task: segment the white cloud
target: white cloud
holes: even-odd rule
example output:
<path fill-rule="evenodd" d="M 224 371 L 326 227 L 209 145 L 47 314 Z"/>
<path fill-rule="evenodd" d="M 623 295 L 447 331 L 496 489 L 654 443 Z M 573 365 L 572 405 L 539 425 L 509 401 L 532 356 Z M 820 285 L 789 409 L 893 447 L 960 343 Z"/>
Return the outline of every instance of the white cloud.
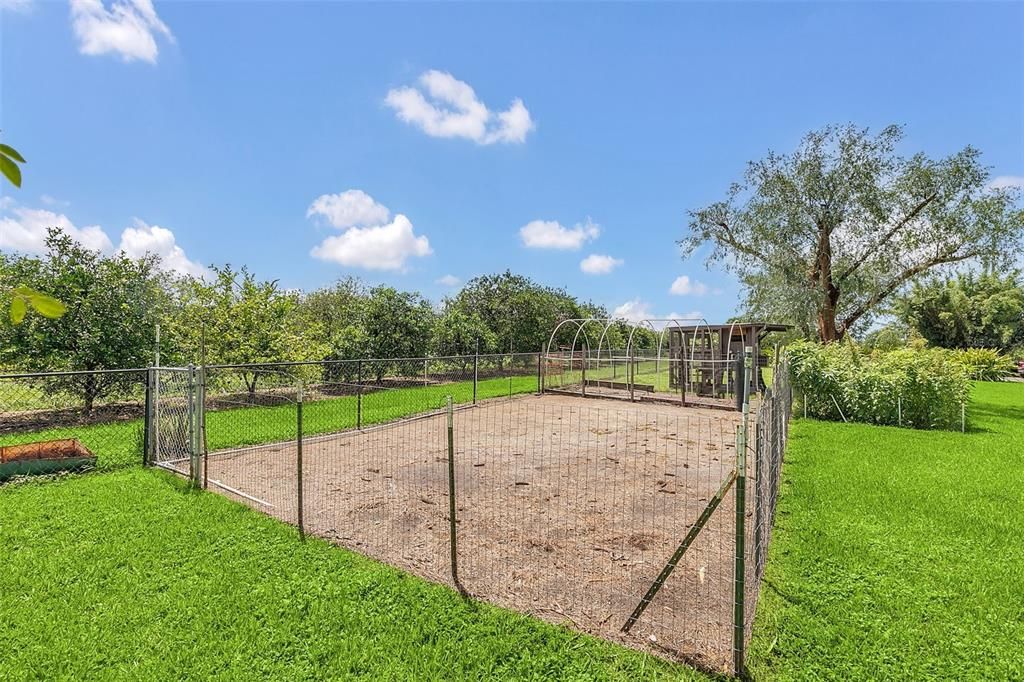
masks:
<path fill-rule="evenodd" d="M 696 280 L 691 280 L 687 275 L 683 275 L 676 278 L 673 282 L 669 290 L 671 294 L 682 296 L 690 295 L 701 296 L 709 292 L 709 288 L 703 283 Z"/>
<path fill-rule="evenodd" d="M 352 227 L 340 235 L 328 237 L 320 244 L 312 249 L 311 255 L 319 259 L 338 263 L 347 266 L 354 266 L 374 270 L 403 270 L 407 260 L 412 257 L 422 257 L 430 255 L 432 251 L 427 236 L 415 236 L 412 224 L 405 215 L 397 214 L 392 222 L 384 225 L 365 227 Z"/>
<path fill-rule="evenodd" d="M 650 307 L 650 304 L 637 298 L 626 302 L 615 308 L 611 315 L 616 318 L 622 318 L 634 323 L 655 317 Z"/>
<path fill-rule="evenodd" d="M 211 273 L 206 267 L 187 258 L 185 252 L 176 242 L 176 238 L 172 231 L 155 225 L 151 226 L 136 218 L 134 226 L 125 229 L 122 233 L 119 249 L 131 258 L 141 258 L 148 253 L 160 256 L 162 269 L 199 277 L 206 277 Z"/>
<path fill-rule="evenodd" d="M 124 61 L 141 60 L 155 64 L 159 51 L 154 33 L 161 34 L 172 43 L 174 39 L 169 27 L 157 16 L 151 0 L 114 0 L 108 10 L 101 0 L 70 0 L 71 16 L 73 29 L 78 39 L 80 53 L 88 55 L 119 54 Z"/>
<path fill-rule="evenodd" d="M 453 275 L 448 274 L 437 279 L 436 283 L 442 285 L 446 287 L 454 287 L 460 284 L 461 280 Z"/>
<path fill-rule="evenodd" d="M 306 217 L 323 216 L 334 226 L 342 230 L 341 234 L 328 237 L 310 251 L 312 256 L 321 260 L 373 270 L 404 270 L 408 258 L 428 256 L 433 253 L 427 236 L 415 234 L 411 221 L 404 215 L 398 214 L 388 223 L 391 211 L 360 190 L 348 190 L 337 194 L 319 196 L 309 208 Z"/>
<path fill-rule="evenodd" d="M 307 217 L 322 216 L 334 227 L 343 229 L 357 226 L 361 227 L 385 224 L 389 220 L 390 212 L 386 207 L 378 203 L 366 193 L 357 189 L 352 189 L 336 194 L 324 194 L 317 198 L 310 206 L 307 211 Z"/>
<path fill-rule="evenodd" d="M 515 99 L 505 112 L 493 112 L 479 99 L 471 86 L 446 72 L 431 70 L 422 74 L 418 80 L 420 87 L 403 87 L 389 90 L 384 102 L 394 110 L 400 119 L 419 128 L 432 137 L 469 139 L 481 145 L 497 143 L 523 143 L 535 124 L 521 99 Z"/>
<path fill-rule="evenodd" d="M 601 229 L 588 218 L 585 224 L 577 224 L 572 228 L 566 228 L 556 221 L 535 220 L 520 228 L 520 236 L 524 245 L 529 248 L 577 250 L 586 242 L 598 238 Z"/>
<path fill-rule="evenodd" d="M 657 314 L 646 301 L 637 298 L 626 302 L 615 308 L 612 313 L 612 317 L 625 319 L 634 324 L 646 320 L 660 320 L 653 325 L 659 329 L 670 323 L 665 321 L 674 319 L 683 324 L 693 323 L 702 319 L 704 315 L 699 311 L 693 311 L 683 314 L 673 312 L 666 315 Z"/>
<path fill-rule="evenodd" d="M 46 210 L 16 206 L 10 209 L 10 215 L 0 217 L 0 249 L 31 255 L 41 255 L 46 253 L 46 241 L 49 227 L 58 227 L 73 240 L 88 249 L 109 255 L 115 252 L 114 245 L 105 231 L 98 225 L 79 228 L 65 215 Z M 136 218 L 134 225 L 123 230 L 117 251 L 124 251 L 130 258 L 139 258 L 150 252 L 161 258 L 161 267 L 165 270 L 204 277 L 209 271 L 203 266 L 187 258 L 182 248 L 176 244 L 176 239 L 172 231 L 158 226 L 150 226 Z"/>
<path fill-rule="evenodd" d="M 45 241 L 50 227 L 59 227 L 75 241 L 90 249 L 108 253 L 113 252 L 113 244 L 101 227 L 96 225 L 79 228 L 65 215 L 42 209 L 32 209 L 24 207 L 16 207 L 10 210 L 13 215 L 0 218 L 0 249 L 19 252 L 32 255 L 39 255 L 46 252 Z"/>
<path fill-rule="evenodd" d="M 624 261 L 607 255 L 591 254 L 582 260 L 580 264 L 581 271 L 588 274 L 607 274 L 616 268 L 624 264 Z"/>
<path fill-rule="evenodd" d="M 694 324 L 703 320 L 704 314 L 698 310 L 694 310 L 686 313 L 681 313 L 673 312 L 666 316 L 669 319 L 678 321 L 682 324 Z"/>
<path fill-rule="evenodd" d="M 1003 175 L 993 178 L 988 184 L 988 188 L 993 189 L 999 189 L 1020 188 L 1024 189 L 1024 176 Z"/>

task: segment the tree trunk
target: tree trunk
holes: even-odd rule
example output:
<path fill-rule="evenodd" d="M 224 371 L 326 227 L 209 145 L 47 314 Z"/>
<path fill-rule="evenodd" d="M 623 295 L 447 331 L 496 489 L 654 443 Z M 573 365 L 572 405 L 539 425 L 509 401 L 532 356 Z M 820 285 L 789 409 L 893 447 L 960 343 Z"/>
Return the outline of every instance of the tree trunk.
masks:
<path fill-rule="evenodd" d="M 821 227 L 815 267 L 811 277 L 822 290 L 822 301 L 819 306 L 818 317 L 818 327 L 819 339 L 823 344 L 841 340 L 842 334 L 837 330 L 836 319 L 837 304 L 840 296 L 840 291 L 834 281 L 832 270 L 832 258 L 830 236 L 830 232 L 827 228 Z"/>
<path fill-rule="evenodd" d="M 258 377 L 258 373 L 255 372 L 251 374 L 251 381 L 249 373 L 243 373 L 243 379 L 246 385 L 248 392 L 248 404 L 255 404 L 256 400 L 256 388 Z"/>
<path fill-rule="evenodd" d="M 87 374 L 84 383 L 84 414 L 87 416 L 91 415 L 93 410 L 96 390 L 96 382 L 94 374 Z"/>

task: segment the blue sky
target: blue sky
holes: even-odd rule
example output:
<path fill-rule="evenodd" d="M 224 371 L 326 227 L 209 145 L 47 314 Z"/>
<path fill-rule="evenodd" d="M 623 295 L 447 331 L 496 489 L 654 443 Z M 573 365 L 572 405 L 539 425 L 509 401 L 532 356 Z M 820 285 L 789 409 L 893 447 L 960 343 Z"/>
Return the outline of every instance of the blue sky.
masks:
<path fill-rule="evenodd" d="M 456 4 L 372 4 L 253 2 L 126 2 L 0 0 L 0 124 L 3 139 L 28 157 L 22 190 L 3 185 L 0 249 L 32 251 L 46 222 L 70 224 L 80 240 L 98 248 L 161 252 L 177 269 L 198 272 L 207 264 L 242 264 L 289 287 L 315 288 L 347 274 L 422 292 L 436 300 L 455 290 L 445 281 L 510 269 L 632 315 L 702 314 L 711 321 L 725 319 L 737 307 L 737 285 L 725 273 L 705 270 L 702 258 L 681 259 L 675 242 L 686 230 L 686 211 L 720 199 L 748 160 L 793 148 L 805 131 L 830 123 L 906 124 L 905 153 L 947 154 L 973 143 L 997 177 L 1024 184 L 1024 4 L 981 3 Z"/>

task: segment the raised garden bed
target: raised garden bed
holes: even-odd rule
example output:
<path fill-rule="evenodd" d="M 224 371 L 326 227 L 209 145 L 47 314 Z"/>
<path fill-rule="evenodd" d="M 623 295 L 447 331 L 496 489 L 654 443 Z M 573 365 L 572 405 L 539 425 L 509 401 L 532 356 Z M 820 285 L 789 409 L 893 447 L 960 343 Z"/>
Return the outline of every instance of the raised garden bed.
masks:
<path fill-rule="evenodd" d="M 62 471 L 74 471 L 95 466 L 96 456 L 76 439 L 59 439 L 25 444 L 0 447 L 0 481 L 6 480 L 15 476 L 44 474 Z"/>

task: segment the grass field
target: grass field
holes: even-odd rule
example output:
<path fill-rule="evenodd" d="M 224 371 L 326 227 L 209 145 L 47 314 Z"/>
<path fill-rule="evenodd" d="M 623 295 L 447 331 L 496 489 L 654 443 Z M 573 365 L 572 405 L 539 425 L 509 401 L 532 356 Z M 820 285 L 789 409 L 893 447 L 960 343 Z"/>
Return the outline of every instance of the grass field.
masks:
<path fill-rule="evenodd" d="M 1024 678 L 1024 383 L 978 383 L 971 400 L 972 428 L 967 434 L 797 420 L 792 427 L 779 514 L 757 616 L 751 666 L 758 679 L 800 679 L 1003 680 Z"/>
<path fill-rule="evenodd" d="M 300 543 L 293 529 L 216 495 L 189 491 L 171 474 L 138 468 L 0 487 L 0 647 L 3 679 L 156 678 L 245 678 L 298 679 L 352 677 L 399 679 L 706 679 L 693 671 L 519 615 L 464 600 L 445 588 L 431 585 L 317 540 Z M 784 489 L 749 661 L 755 679 L 1019 679 L 1024 677 L 1024 599 L 1024 550 L 1020 530 L 1024 500 L 1024 384 L 977 384 L 972 405 L 972 430 L 966 434 L 796 420 L 784 473 Z"/>

